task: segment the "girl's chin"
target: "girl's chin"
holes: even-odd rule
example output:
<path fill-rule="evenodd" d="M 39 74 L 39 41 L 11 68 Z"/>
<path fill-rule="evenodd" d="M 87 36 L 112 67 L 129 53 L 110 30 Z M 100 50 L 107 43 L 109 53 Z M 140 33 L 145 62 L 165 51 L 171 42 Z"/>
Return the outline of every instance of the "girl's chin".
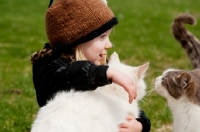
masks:
<path fill-rule="evenodd" d="M 101 65 L 101 61 L 97 61 L 93 63 L 98 66 L 99 65 Z"/>
<path fill-rule="evenodd" d="M 102 57 L 97 58 L 94 62 L 93 60 L 93 63 L 98 66 L 99 65 L 101 65 L 105 63 L 104 60 L 104 58 Z"/>

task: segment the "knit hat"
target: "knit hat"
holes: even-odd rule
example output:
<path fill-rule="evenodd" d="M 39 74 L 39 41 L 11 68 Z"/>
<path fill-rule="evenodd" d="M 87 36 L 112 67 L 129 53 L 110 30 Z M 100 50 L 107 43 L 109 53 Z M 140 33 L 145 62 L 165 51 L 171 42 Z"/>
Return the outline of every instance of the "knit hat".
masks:
<path fill-rule="evenodd" d="M 46 31 L 50 44 L 51 47 L 54 48 L 72 47 L 77 45 L 88 41 L 91 40 L 100 35 L 111 28 L 118 23 L 118 22 L 112 11 L 110 9 L 106 4 L 106 0 L 56 0 L 54 4 L 50 6 L 46 13 Z"/>

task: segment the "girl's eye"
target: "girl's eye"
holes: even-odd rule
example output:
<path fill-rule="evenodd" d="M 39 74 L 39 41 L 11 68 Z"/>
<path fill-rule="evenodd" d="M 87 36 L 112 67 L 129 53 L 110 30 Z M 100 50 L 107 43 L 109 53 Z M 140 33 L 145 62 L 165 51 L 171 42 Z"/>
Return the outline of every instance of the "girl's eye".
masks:
<path fill-rule="evenodd" d="M 107 36 L 103 34 L 103 35 L 100 36 L 100 38 L 105 38 Z"/>

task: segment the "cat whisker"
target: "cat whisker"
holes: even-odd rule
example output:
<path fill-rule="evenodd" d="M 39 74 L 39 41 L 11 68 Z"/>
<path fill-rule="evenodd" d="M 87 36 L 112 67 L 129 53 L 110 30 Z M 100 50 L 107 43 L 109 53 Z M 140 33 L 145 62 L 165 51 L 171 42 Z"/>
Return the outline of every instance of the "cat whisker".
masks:
<path fill-rule="evenodd" d="M 144 97 L 143 98 L 141 101 L 141 103 L 142 103 L 144 107 L 146 107 L 150 109 L 155 109 L 154 101 L 151 100 L 151 99 Z"/>
<path fill-rule="evenodd" d="M 146 94 L 146 96 L 152 96 L 156 94 L 157 94 L 154 88 L 153 88 L 149 90 L 148 90 Z"/>
<path fill-rule="evenodd" d="M 154 81 L 152 81 L 149 87 L 150 87 L 148 91 L 146 92 L 146 96 L 152 96 L 156 94 L 157 94 L 154 87 Z"/>

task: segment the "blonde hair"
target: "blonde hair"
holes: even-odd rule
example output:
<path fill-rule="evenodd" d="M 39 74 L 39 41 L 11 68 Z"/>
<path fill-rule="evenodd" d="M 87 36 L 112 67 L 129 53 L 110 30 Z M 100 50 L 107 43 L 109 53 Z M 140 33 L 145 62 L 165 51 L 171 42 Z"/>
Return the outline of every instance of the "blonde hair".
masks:
<path fill-rule="evenodd" d="M 81 45 L 80 45 L 76 46 L 76 47 L 72 49 L 72 54 L 61 53 L 61 57 L 60 55 L 61 58 L 70 59 L 72 63 L 73 62 L 83 60 L 87 60 L 85 56 L 84 55 Z M 34 61 L 36 61 L 43 58 L 48 57 L 46 56 L 51 56 L 52 52 L 52 49 L 48 48 L 46 48 L 39 51 L 35 52 L 31 55 L 31 62 L 32 64 L 36 62 Z M 107 61 L 106 63 L 106 57 L 108 56 L 104 55 L 103 54 L 103 58 L 101 62 L 101 65 L 106 65 Z"/>
<path fill-rule="evenodd" d="M 87 60 L 85 56 L 84 55 L 83 51 L 81 47 L 81 45 L 79 45 L 76 47 L 75 54 L 76 61 L 83 60 Z"/>
<path fill-rule="evenodd" d="M 85 56 L 84 55 L 81 45 L 78 45 L 76 48 L 75 53 L 76 61 L 83 60 L 87 60 Z M 101 65 L 106 65 L 107 61 L 106 63 L 106 57 L 108 56 L 104 55 L 103 54 L 103 59 L 101 61 Z"/>

